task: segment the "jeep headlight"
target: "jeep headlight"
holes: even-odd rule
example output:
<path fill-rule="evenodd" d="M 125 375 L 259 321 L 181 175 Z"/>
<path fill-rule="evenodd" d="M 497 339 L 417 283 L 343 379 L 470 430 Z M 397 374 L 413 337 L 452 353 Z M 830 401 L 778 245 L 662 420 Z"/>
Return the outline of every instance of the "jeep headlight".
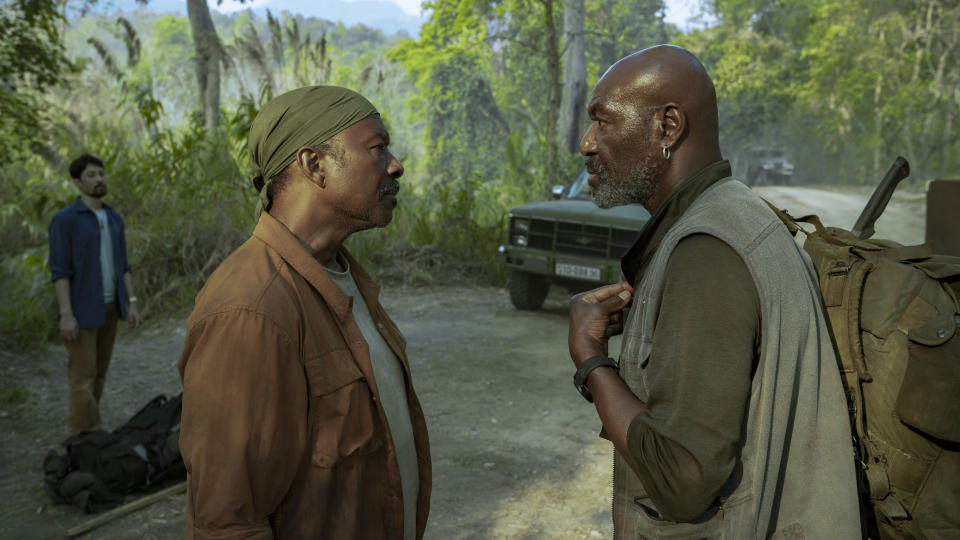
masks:
<path fill-rule="evenodd" d="M 518 234 L 513 236 L 512 243 L 518 246 L 527 246 L 528 242 L 527 236 L 522 234 Z"/>
<path fill-rule="evenodd" d="M 522 218 L 514 218 L 513 224 L 515 232 L 525 234 L 529 232 L 530 228 L 530 220 Z"/>

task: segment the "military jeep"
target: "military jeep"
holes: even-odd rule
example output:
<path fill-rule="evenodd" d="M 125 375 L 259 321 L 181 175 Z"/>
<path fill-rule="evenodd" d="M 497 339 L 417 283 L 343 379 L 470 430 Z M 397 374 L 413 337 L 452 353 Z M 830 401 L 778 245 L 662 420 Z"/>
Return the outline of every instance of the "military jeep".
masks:
<path fill-rule="evenodd" d="M 580 172 L 569 186 L 554 186 L 553 193 L 556 200 L 530 203 L 512 208 L 509 214 L 508 234 L 505 242 L 499 249 L 501 259 L 509 270 L 509 291 L 511 300 L 516 309 L 533 310 L 542 306 L 552 283 L 562 286 L 574 293 L 604 284 L 618 282 L 620 275 L 620 257 L 627 251 L 651 215 L 639 204 L 600 209 L 591 201 L 591 187 L 587 181 L 588 175 L 585 169 Z"/>
<path fill-rule="evenodd" d="M 771 146 L 757 146 L 750 148 L 746 178 L 747 185 L 751 186 L 774 185 L 789 185 L 792 181 L 795 166 L 786 158 L 786 151 L 782 148 Z"/>

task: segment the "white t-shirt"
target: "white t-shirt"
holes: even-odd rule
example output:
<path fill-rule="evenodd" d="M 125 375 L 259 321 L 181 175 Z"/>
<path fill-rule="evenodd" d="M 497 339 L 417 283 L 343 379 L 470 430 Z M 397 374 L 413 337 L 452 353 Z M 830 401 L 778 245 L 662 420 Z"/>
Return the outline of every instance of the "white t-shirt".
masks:
<path fill-rule="evenodd" d="M 380 401 L 384 409 L 395 448 L 401 478 L 404 513 L 404 539 L 409 540 L 416 539 L 416 505 L 419 487 L 419 470 L 407 398 L 403 368 L 400 361 L 379 332 L 350 272 L 348 262 L 338 256 L 337 261 L 347 270 L 340 272 L 326 268 L 328 274 L 346 295 L 352 297 L 352 315 L 369 348 L 371 361 Z"/>
<path fill-rule="evenodd" d="M 116 276 L 113 253 L 112 238 L 110 232 L 107 214 L 103 208 L 98 210 L 93 210 L 99 223 L 100 231 L 100 260 L 102 279 L 104 303 L 116 302 Z"/>

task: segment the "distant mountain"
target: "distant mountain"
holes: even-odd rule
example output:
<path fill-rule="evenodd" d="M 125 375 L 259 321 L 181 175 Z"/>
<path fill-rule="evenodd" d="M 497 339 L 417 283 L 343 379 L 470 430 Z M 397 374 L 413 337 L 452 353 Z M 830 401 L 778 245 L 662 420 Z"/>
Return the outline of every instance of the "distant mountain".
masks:
<path fill-rule="evenodd" d="M 273 14 L 278 15 L 284 11 L 309 17 L 315 17 L 341 23 L 347 26 L 360 24 L 379 29 L 389 35 L 402 30 L 412 37 L 418 37 L 420 26 L 427 19 L 406 13 L 396 4 L 388 0 L 363 0 L 351 2 L 340 0 L 270 0 L 266 2 L 258 1 L 251 10 L 263 18 L 268 8 Z M 149 0 L 145 8 L 158 13 L 172 13 L 186 17 L 186 3 L 182 0 Z M 101 13 L 126 12 L 135 10 L 141 7 L 135 0 L 109 0 L 100 2 L 94 10 Z M 212 0 L 208 3 L 212 10 L 216 9 L 216 2 Z"/>

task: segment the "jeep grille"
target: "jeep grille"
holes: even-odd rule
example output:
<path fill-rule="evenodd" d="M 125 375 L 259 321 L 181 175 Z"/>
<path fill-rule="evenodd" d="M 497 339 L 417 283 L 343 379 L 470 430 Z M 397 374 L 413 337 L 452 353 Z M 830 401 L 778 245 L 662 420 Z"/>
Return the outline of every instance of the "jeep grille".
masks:
<path fill-rule="evenodd" d="M 527 246 L 531 248 L 557 252 L 597 258 L 619 258 L 626 252 L 636 239 L 638 231 L 629 229 L 540 219 L 530 219 Z M 511 220 L 511 238 L 518 232 L 514 227 L 514 220 Z"/>
<path fill-rule="evenodd" d="M 608 240 L 610 228 L 606 227 L 563 222 L 558 222 L 556 248 L 558 252 L 568 253 L 592 257 L 606 257 Z"/>

